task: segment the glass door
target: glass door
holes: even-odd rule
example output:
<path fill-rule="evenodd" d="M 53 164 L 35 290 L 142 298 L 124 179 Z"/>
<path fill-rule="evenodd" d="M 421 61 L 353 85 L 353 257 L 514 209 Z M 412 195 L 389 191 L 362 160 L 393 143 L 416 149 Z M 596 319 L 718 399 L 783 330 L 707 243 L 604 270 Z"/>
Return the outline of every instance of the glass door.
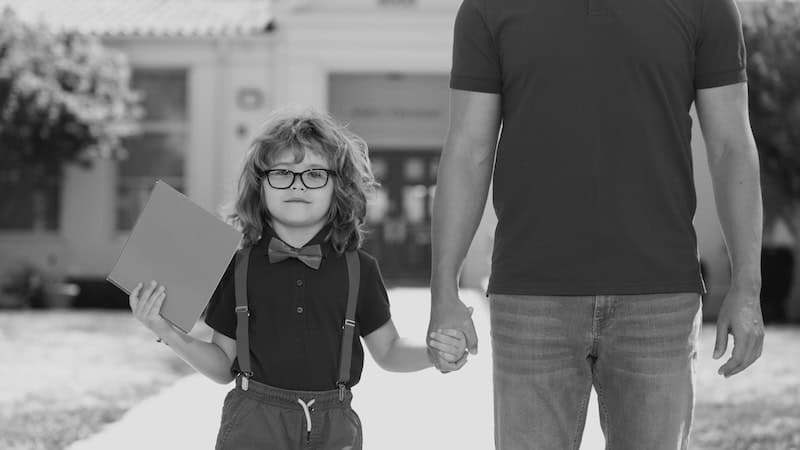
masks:
<path fill-rule="evenodd" d="M 391 285 L 428 285 L 431 265 L 430 255 L 431 249 L 431 209 L 435 188 L 439 157 L 438 151 L 373 150 L 370 157 L 375 175 L 381 186 L 369 201 L 367 209 L 368 234 L 364 249 L 378 259 L 385 281 Z"/>

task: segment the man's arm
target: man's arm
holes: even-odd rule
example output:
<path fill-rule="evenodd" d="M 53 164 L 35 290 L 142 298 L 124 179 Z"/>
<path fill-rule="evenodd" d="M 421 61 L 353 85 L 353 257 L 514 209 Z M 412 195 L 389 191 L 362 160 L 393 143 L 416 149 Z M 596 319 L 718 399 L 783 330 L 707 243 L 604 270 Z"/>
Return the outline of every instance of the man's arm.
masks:
<path fill-rule="evenodd" d="M 500 95 L 451 89 L 450 100 L 450 125 L 440 161 L 432 221 L 432 267 L 431 282 L 432 298 L 431 319 L 428 332 L 448 328 L 461 329 L 465 333 L 469 350 L 473 353 L 477 353 L 477 338 L 469 311 L 458 297 L 458 275 L 470 244 L 478 226 L 485 206 L 494 163 L 494 158 L 500 124 Z M 441 361 L 440 370 L 454 368 Z"/>
<path fill-rule="evenodd" d="M 750 125 L 747 104 L 747 84 L 740 83 L 725 86 L 698 90 L 696 100 L 698 116 L 706 143 L 710 170 L 718 213 L 731 263 L 731 284 L 720 311 L 717 324 L 717 335 L 714 358 L 720 358 L 725 352 L 729 332 L 734 338 L 734 347 L 731 358 L 719 369 L 719 373 L 727 377 L 743 371 L 761 355 L 764 331 L 760 305 L 761 273 L 760 264 L 762 237 L 762 200 L 757 149 Z"/>

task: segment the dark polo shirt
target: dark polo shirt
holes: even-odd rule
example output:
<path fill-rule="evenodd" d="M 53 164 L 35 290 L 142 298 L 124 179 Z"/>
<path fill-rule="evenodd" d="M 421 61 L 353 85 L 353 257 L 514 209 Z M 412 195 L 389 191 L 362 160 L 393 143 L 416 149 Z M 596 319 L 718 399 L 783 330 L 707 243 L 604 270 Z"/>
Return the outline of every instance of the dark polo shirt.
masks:
<path fill-rule="evenodd" d="M 598 295 L 681 292 L 704 292 L 693 221 L 696 203 L 690 142 L 692 125 L 689 112 L 697 90 L 745 81 L 745 52 L 739 15 L 733 0 L 464 0 L 456 17 L 450 87 L 454 89 L 502 94 L 502 128 L 497 150 L 493 182 L 493 202 L 498 216 L 489 289 L 493 293 L 532 295 Z"/>
<path fill-rule="evenodd" d="M 293 257 L 270 265 L 267 255 L 267 246 L 274 232 L 269 229 L 251 251 L 248 272 L 248 299 L 250 311 L 250 352 L 253 380 L 280 388 L 298 390 L 335 390 L 338 374 L 340 345 L 346 306 L 348 277 L 345 256 L 336 254 L 330 243 L 324 240 L 327 228 L 316 235 L 308 244 L 322 244 L 323 258 L 320 268 L 316 271 Z M 365 336 L 385 324 L 391 318 L 388 297 L 376 260 L 366 253 L 358 250 L 361 277 L 356 317 L 356 333 L 354 338 L 349 386 L 357 385 L 363 368 L 364 352 L 359 336 Z M 235 340 L 236 332 L 234 265 L 232 261 L 211 300 L 206 313 L 206 323 L 218 332 Z M 238 370 L 238 358 L 233 365 L 233 370 Z"/>

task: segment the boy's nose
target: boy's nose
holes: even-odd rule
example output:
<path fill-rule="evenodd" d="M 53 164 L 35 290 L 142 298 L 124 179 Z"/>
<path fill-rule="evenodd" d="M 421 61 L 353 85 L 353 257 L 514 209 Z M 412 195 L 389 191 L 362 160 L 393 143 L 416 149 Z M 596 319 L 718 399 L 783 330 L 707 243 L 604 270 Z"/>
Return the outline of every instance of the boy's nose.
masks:
<path fill-rule="evenodd" d="M 292 191 L 293 190 L 306 190 L 306 188 L 301 179 L 300 176 L 295 176 L 291 186 Z"/>

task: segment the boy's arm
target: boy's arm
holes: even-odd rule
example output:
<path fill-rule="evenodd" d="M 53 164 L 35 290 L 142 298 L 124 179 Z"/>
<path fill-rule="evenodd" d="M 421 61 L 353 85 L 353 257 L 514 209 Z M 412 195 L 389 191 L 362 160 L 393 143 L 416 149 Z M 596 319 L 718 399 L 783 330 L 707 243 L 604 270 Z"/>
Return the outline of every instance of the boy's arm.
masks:
<path fill-rule="evenodd" d="M 363 337 L 371 354 L 380 367 L 388 371 L 401 372 L 408 372 L 421 370 L 433 366 L 433 358 L 424 342 L 415 342 L 407 338 L 400 337 L 391 318 L 385 324 L 365 337 Z M 431 333 L 431 346 L 439 351 L 441 357 L 460 366 L 466 361 L 466 341 L 463 331 L 449 329 Z"/>
<path fill-rule="evenodd" d="M 230 370 L 232 362 L 236 355 L 236 341 L 215 331 L 212 337 L 212 342 L 206 342 L 185 334 L 181 331 L 170 328 L 159 334 L 160 338 L 182 359 L 196 370 L 216 382 L 223 384 L 230 383 L 234 378 Z"/>
<path fill-rule="evenodd" d="M 400 338 L 393 322 L 390 318 L 386 323 L 363 338 L 373 358 L 380 367 L 388 371 L 399 372 L 408 372 L 417 371 L 434 366 L 429 357 L 425 342 L 414 342 L 407 338 Z"/>
<path fill-rule="evenodd" d="M 158 286 L 155 281 L 147 284 L 139 283 L 129 296 L 129 302 L 135 318 L 152 331 L 188 364 L 214 381 L 224 384 L 229 383 L 233 378 L 230 372 L 232 361 L 236 354 L 235 341 L 215 332 L 211 343 L 200 340 L 188 335 L 177 329 L 162 317 L 159 312 L 167 294 L 164 286 Z"/>

